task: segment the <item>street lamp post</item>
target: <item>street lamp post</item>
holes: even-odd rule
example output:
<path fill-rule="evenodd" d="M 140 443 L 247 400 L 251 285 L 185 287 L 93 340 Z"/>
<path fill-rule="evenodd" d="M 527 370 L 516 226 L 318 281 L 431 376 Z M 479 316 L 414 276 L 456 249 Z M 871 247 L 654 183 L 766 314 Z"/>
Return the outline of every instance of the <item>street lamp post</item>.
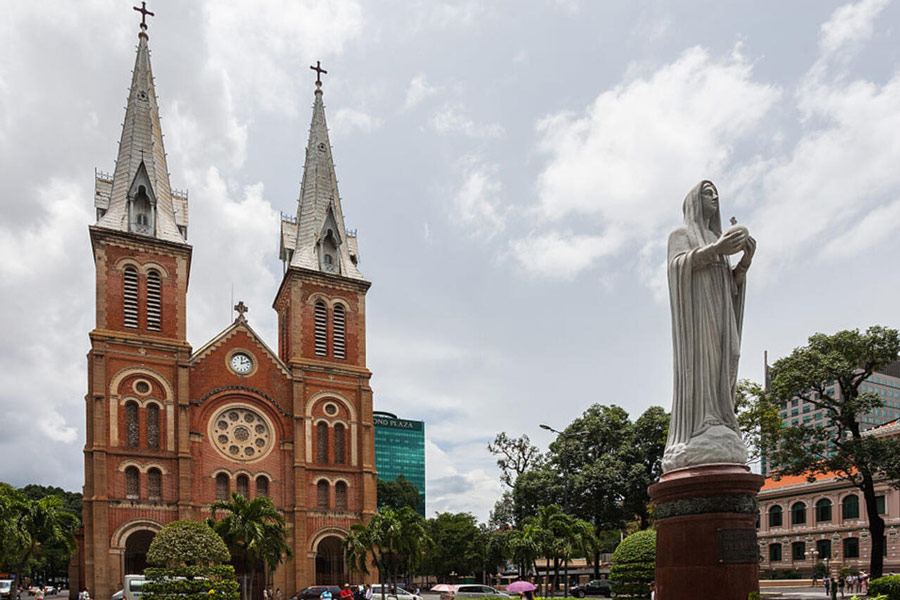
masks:
<path fill-rule="evenodd" d="M 812 576 L 813 582 L 812 586 L 815 586 L 815 571 L 816 559 L 819 554 L 818 550 L 814 549 L 810 549 L 805 552 L 806 558 L 813 563 L 812 571 L 813 577 Z"/>
<path fill-rule="evenodd" d="M 563 442 L 563 465 L 564 489 L 563 510 L 567 515 L 569 510 L 568 501 L 568 491 L 569 487 L 568 472 L 568 457 L 567 446 L 569 438 L 577 438 L 586 436 L 590 433 L 585 430 L 569 433 L 557 430 L 545 424 L 539 424 L 540 428 L 557 434 L 557 436 L 562 438 Z M 569 593 L 568 560 L 566 557 L 564 564 L 565 592 L 567 598 Z M 546 577 L 549 581 L 549 572 Z"/>

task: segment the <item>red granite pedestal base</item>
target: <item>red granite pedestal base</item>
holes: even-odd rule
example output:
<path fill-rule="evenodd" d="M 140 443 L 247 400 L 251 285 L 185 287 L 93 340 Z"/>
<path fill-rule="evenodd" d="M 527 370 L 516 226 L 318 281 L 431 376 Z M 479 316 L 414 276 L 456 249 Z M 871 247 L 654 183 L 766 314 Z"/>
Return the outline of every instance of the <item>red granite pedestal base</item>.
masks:
<path fill-rule="evenodd" d="M 657 551 L 656 566 L 656 600 L 747 600 L 750 593 L 759 590 L 758 575 L 758 549 L 756 535 L 757 504 L 756 497 L 764 481 L 762 476 L 750 473 L 749 468 L 737 465 L 707 465 L 670 471 L 648 490 L 656 508 Z"/>

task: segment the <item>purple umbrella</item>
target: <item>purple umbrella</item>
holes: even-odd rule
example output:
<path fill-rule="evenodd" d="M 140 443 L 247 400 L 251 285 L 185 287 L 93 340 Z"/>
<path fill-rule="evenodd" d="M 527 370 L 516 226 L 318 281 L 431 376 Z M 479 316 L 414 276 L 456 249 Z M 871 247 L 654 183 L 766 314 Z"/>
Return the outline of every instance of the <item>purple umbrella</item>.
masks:
<path fill-rule="evenodd" d="M 507 592 L 515 592 L 513 593 L 534 591 L 537 587 L 531 583 L 527 581 L 516 581 L 509 585 L 506 589 Z"/>

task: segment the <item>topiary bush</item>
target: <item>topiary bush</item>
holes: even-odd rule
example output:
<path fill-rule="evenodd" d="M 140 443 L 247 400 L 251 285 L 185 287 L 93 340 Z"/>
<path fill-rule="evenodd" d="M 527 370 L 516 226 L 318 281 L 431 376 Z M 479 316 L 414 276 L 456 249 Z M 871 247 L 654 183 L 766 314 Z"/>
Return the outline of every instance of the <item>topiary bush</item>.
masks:
<path fill-rule="evenodd" d="M 154 537 L 147 554 L 147 562 L 151 565 L 170 568 L 183 566 L 202 565 L 216 565 L 230 560 L 230 554 L 223 540 L 209 526 L 202 522 L 185 520 L 169 523 Z"/>
<path fill-rule="evenodd" d="M 154 537 L 147 554 L 148 563 L 156 566 L 145 569 L 144 573 L 147 579 L 142 588 L 142 600 L 239 600 L 239 586 L 235 578 L 234 567 L 220 563 L 230 560 L 230 554 L 223 540 L 206 523 L 191 521 L 177 521 L 167 525 Z"/>
<path fill-rule="evenodd" d="M 869 596 L 885 595 L 890 600 L 900 600 L 900 575 L 894 575 L 890 576 L 886 576 L 871 580 L 868 586 L 868 592 Z"/>
<path fill-rule="evenodd" d="M 614 581 L 612 591 L 620 598 L 650 599 L 650 584 L 654 581 L 655 575 L 656 549 L 656 532 L 652 529 L 646 529 L 635 533 L 625 538 L 618 546 L 613 554 L 610 580 Z"/>

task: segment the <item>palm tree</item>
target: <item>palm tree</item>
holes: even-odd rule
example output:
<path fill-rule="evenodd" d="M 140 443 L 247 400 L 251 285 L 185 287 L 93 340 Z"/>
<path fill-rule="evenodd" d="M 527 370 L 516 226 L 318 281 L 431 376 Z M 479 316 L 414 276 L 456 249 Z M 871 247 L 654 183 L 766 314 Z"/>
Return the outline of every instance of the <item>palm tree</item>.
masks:
<path fill-rule="evenodd" d="M 78 518 L 70 512 L 66 511 L 62 500 L 55 496 L 49 496 L 36 501 L 10 494 L 4 498 L 2 509 L 4 519 L 4 537 L 2 550 L 10 565 L 16 569 L 12 589 L 18 589 L 20 579 L 31 561 L 39 557 L 47 551 L 60 548 L 70 555 L 75 549 L 74 532 L 79 524 Z"/>
<path fill-rule="evenodd" d="M 568 535 L 560 540 L 560 551 L 565 563 L 565 597 L 569 596 L 568 562 L 573 558 L 591 556 L 597 547 L 597 543 L 592 523 L 566 515 L 568 521 L 567 525 Z"/>
<path fill-rule="evenodd" d="M 561 541 L 569 537 L 570 527 L 570 517 L 564 513 L 559 505 L 554 504 L 546 506 L 539 506 L 535 515 L 530 516 L 523 520 L 523 524 L 532 526 L 535 530 L 537 544 L 546 561 L 545 585 L 549 587 L 550 561 L 553 557 L 555 569 L 553 585 L 549 590 L 549 596 L 553 597 L 557 586 L 558 574 L 558 564 L 561 553 L 560 548 Z M 545 586 L 545 596 L 548 590 Z"/>
<path fill-rule="evenodd" d="M 243 600 L 252 597 L 252 588 L 258 564 L 262 561 L 269 574 L 292 552 L 285 540 L 287 534 L 283 517 L 268 497 L 258 497 L 250 501 L 235 491 L 229 501 L 218 501 L 211 505 L 211 516 L 206 523 L 223 538 L 233 557 L 240 562 L 243 576 L 250 576 L 247 585 L 243 586 Z M 227 514 L 220 520 L 216 520 L 216 513 L 221 510 Z"/>
<path fill-rule="evenodd" d="M 373 562 L 378 570 L 383 600 L 386 593 L 384 582 L 391 582 L 396 586 L 398 573 L 404 568 L 408 572 L 417 569 L 422 563 L 426 549 L 430 546 L 431 542 L 424 529 L 422 517 L 409 507 L 404 507 L 398 510 L 383 508 L 370 519 L 368 523 L 357 523 L 351 526 L 350 534 L 344 541 L 344 546 L 346 559 L 351 568 L 363 574 L 369 574 L 369 565 Z"/>
<path fill-rule="evenodd" d="M 537 527 L 532 523 L 523 523 L 522 527 L 510 531 L 507 538 L 507 550 L 518 566 L 520 578 L 532 570 L 537 573 L 536 560 L 540 553 L 540 541 L 541 533 Z"/>

